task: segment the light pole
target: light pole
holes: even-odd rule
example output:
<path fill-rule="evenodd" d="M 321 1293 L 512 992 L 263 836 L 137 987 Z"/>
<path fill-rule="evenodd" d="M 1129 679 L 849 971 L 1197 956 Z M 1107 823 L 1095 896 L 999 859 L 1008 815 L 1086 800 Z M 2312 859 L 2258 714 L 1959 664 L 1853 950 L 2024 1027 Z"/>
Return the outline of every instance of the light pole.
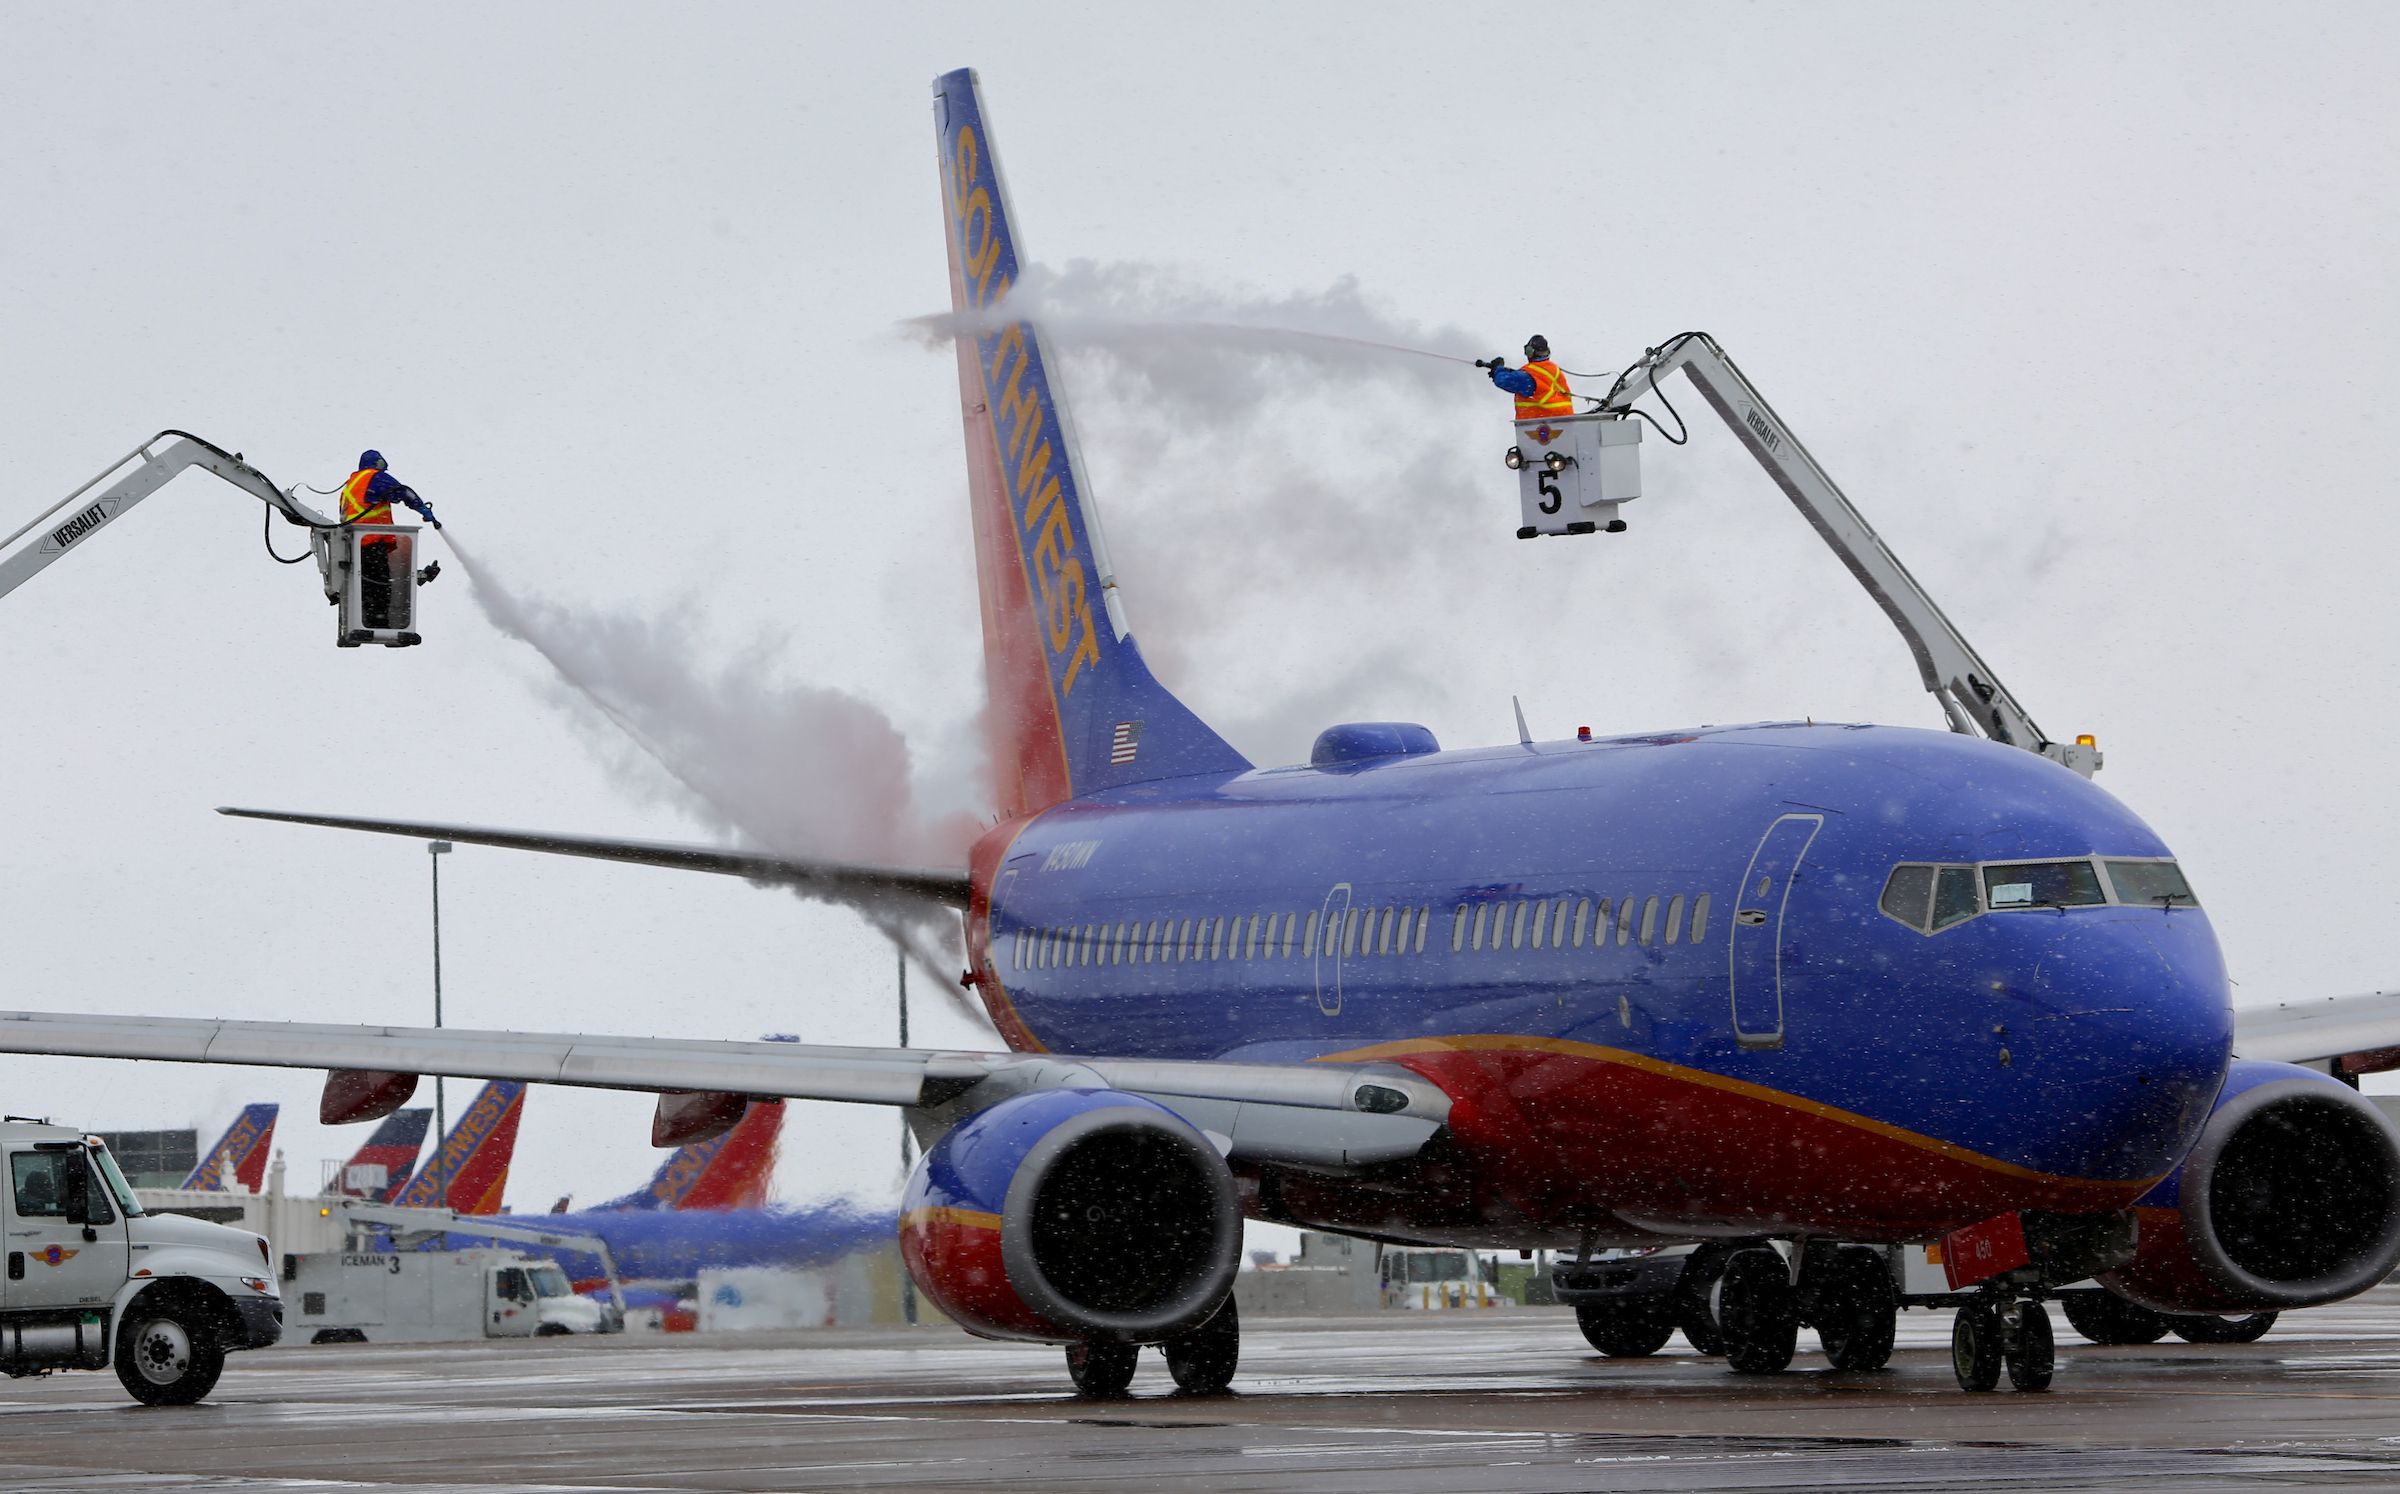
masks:
<path fill-rule="evenodd" d="M 433 952 L 433 1025 L 438 1030 L 443 1026 L 439 896 L 439 857 L 454 850 L 452 844 L 441 839 L 428 842 L 429 861 L 431 868 Z M 444 1166 L 443 1147 L 446 1135 L 444 1079 L 437 1073 L 435 1087 L 435 1110 L 432 1166 L 435 1170 L 436 1192 L 434 1208 L 446 1207 L 448 1177 Z"/>
<path fill-rule="evenodd" d="M 896 950 L 896 964 L 898 984 L 898 1043 L 905 1050 L 909 1046 L 907 959 L 906 950 Z M 900 1143 L 903 1189 L 913 1166 L 913 1137 L 904 1108 L 900 1113 Z M 900 1274 L 904 1323 L 914 1325 L 918 1318 L 914 1284 L 904 1264 Z"/>

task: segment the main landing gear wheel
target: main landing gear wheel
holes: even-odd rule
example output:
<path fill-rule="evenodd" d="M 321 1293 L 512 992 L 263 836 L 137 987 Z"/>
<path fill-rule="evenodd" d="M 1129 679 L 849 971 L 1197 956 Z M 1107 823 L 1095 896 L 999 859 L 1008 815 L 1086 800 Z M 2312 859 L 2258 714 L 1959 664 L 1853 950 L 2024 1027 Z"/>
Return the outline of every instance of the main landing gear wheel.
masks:
<path fill-rule="evenodd" d="M 224 1366 L 225 1351 L 209 1324 L 189 1308 L 179 1304 L 152 1305 L 137 1303 L 124 1319 L 117 1335 L 113 1357 L 118 1378 L 132 1398 L 146 1405 L 188 1405 L 200 1401 L 215 1387 Z"/>
<path fill-rule="evenodd" d="M 1849 1371 L 1875 1371 L 1887 1366 L 1895 1344 L 1898 1301 L 1890 1274 L 1878 1252 L 1847 1246 L 1834 1254 L 1825 1291 L 1821 1295 L 1821 1315 L 1816 1327 L 1823 1349 L 1833 1369 Z"/>
<path fill-rule="evenodd" d="M 2004 1353 L 2008 1375 L 2013 1388 L 2023 1392 L 2046 1391 L 2051 1385 L 2055 1368 L 2055 1352 L 2053 1334 L 2046 1307 L 2040 1301 L 2026 1300 L 2010 1311 Z"/>
<path fill-rule="evenodd" d="M 2002 1330 L 1998 1313 L 1990 1303 L 1977 1300 L 1959 1308 L 1954 1319 L 1952 1342 L 1953 1370 L 1961 1389 L 1971 1392 L 1985 1392 L 1996 1388 L 2002 1368 Z"/>
<path fill-rule="evenodd" d="M 1795 1297 L 1783 1257 L 1771 1248 L 1753 1247 L 1732 1254 L 1714 1291 L 1714 1315 L 1731 1368 L 1740 1373 L 1756 1374 L 1777 1373 L 1788 1367 L 1795 1353 L 1798 1323 Z"/>
<path fill-rule="evenodd" d="M 1162 1346 L 1162 1351 L 1175 1383 L 1185 1393 L 1211 1395 L 1225 1392 L 1235 1374 L 1239 1357 L 1239 1320 L 1234 1301 L 1229 1295 L 1216 1314 L 1199 1328 Z"/>
<path fill-rule="evenodd" d="M 2170 1318 L 2104 1290 L 2071 1292 L 2061 1295 L 2061 1305 L 2069 1324 L 2082 1336 L 2096 1344 L 2108 1346 L 2142 1345 L 2156 1342 L 2170 1330 Z"/>
<path fill-rule="evenodd" d="M 1676 1329 L 1672 1298 L 1616 1298 L 1576 1306 L 1576 1315 L 1580 1331 L 1593 1348 L 1610 1357 L 1647 1357 L 1663 1347 Z"/>
<path fill-rule="evenodd" d="M 1713 1303 L 1714 1289 L 1733 1251 L 1720 1243 L 1700 1246 L 1689 1258 L 1674 1294 L 1675 1322 L 1695 1351 L 1708 1357 L 1722 1356 L 1726 1349 L 1714 1315 Z"/>
<path fill-rule="evenodd" d="M 2270 1311 L 2241 1316 L 2174 1316 L 2166 1319 L 2166 1326 L 2187 1342 L 2198 1344 L 2233 1344 L 2254 1342 L 2270 1330 L 2278 1319 L 2278 1313 Z"/>
<path fill-rule="evenodd" d="M 1133 1377 L 1139 1353 L 1138 1345 L 1107 1342 L 1069 1344 L 1065 1351 L 1068 1373 L 1078 1392 L 1090 1397 L 1117 1397 L 1125 1393 Z"/>

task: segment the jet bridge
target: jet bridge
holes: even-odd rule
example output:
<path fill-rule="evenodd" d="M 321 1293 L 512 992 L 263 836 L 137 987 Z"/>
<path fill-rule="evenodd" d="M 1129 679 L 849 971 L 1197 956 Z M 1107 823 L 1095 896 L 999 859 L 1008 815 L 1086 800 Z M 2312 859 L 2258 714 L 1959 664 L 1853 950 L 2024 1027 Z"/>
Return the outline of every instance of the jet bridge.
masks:
<path fill-rule="evenodd" d="M 319 513 L 296 498 L 296 490 L 279 490 L 243 457 L 187 432 L 169 429 L 152 436 L 0 542 L 0 599 L 94 536 L 188 468 L 205 470 L 259 499 L 267 508 L 268 554 L 283 564 L 296 564 L 314 557 L 326 600 L 336 608 L 336 645 L 404 647 L 420 643 L 415 591 L 438 573 L 438 565 L 416 565 L 417 526 L 346 524 Z M 274 552 L 270 528 L 276 515 L 311 532 L 311 552 L 287 558 Z"/>
<path fill-rule="evenodd" d="M 2088 735 L 2067 744 L 2050 739 L 1712 337 L 1693 331 L 1670 339 L 1625 370 L 1592 412 L 1544 421 L 1520 421 L 1505 463 L 1519 474 L 1524 517 L 1519 537 L 1624 532 L 1617 505 L 1641 496 L 1638 421 L 1658 422 L 1633 405 L 1680 371 L 1887 615 L 1908 645 L 1925 688 L 1939 702 L 1951 730 L 2032 751 L 2090 778 L 2103 764 L 2102 754 Z M 1657 427 L 1676 445 L 1686 438 Z"/>

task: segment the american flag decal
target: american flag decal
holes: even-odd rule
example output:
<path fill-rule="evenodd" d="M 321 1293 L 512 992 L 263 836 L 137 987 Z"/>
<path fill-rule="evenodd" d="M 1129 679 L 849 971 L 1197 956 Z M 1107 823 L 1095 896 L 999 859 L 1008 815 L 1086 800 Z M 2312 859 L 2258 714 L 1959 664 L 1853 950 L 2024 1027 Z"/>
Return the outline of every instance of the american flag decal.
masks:
<path fill-rule="evenodd" d="M 1115 723 L 1110 752 L 1110 764 L 1115 765 L 1127 765 L 1135 762 L 1143 724 L 1139 720 Z"/>

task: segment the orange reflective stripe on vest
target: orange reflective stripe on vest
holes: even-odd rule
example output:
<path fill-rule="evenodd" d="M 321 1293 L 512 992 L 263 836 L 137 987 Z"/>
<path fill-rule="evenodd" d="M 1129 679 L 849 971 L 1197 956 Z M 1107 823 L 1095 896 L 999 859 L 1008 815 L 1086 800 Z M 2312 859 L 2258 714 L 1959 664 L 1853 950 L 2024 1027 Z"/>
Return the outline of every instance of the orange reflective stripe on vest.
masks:
<path fill-rule="evenodd" d="M 389 501 L 369 504 L 366 495 L 367 488 L 378 474 L 376 469 L 368 468 L 355 472 L 342 489 L 341 517 L 345 523 L 389 524 L 393 521 Z"/>
<path fill-rule="evenodd" d="M 1565 374 L 1554 361 L 1543 360 L 1525 364 L 1522 371 L 1534 379 L 1535 389 L 1533 396 L 1518 398 L 1515 403 L 1515 416 L 1518 420 L 1574 414 L 1574 406 Z"/>

